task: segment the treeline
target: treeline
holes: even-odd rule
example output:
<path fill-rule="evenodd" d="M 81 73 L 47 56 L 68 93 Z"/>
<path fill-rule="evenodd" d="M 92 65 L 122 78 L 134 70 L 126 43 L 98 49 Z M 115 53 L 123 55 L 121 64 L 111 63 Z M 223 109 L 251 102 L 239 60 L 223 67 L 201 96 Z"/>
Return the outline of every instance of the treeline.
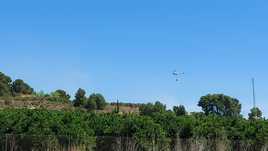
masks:
<path fill-rule="evenodd" d="M 25 95 L 29 95 L 33 94 L 34 90 L 26 83 L 22 80 L 21 79 L 17 79 L 14 81 L 8 76 L 1 72 L 0 73 L 0 96 L 10 96 Z"/>
<path fill-rule="evenodd" d="M 75 99 L 71 101 L 71 96 L 64 90 L 60 89 L 56 90 L 55 91 L 48 94 L 49 93 L 44 93 L 43 91 L 39 92 L 35 92 L 33 88 L 28 84 L 21 79 L 17 79 L 13 81 L 10 77 L 1 72 L 0 73 L 0 98 L 10 99 L 10 97 L 14 97 L 17 99 L 25 100 L 25 98 L 31 100 L 46 100 L 51 102 L 68 103 L 72 104 L 73 106 L 86 109 L 90 111 L 93 110 L 103 110 L 107 104 L 105 99 L 102 94 L 96 93 L 94 93 L 87 97 L 86 95 L 86 91 L 83 89 L 79 88 L 76 93 L 75 95 Z"/>
<path fill-rule="evenodd" d="M 49 94 L 42 92 L 35 92 L 33 88 L 28 84 L 21 79 L 17 79 L 14 81 L 8 76 L 1 72 L 0 73 L 0 97 L 18 97 L 22 96 L 22 98 L 26 96 L 31 100 L 36 99 L 45 100 L 53 102 L 69 103 L 73 105 L 74 107 L 83 108 L 89 111 L 99 110 L 103 110 L 107 104 L 105 99 L 102 94 L 96 93 L 91 94 L 87 97 L 85 89 L 79 88 L 75 94 L 74 100 L 71 100 L 71 96 L 65 91 L 61 89 L 59 89 Z M 221 94 L 209 94 L 200 98 L 198 105 L 202 109 L 206 115 L 213 114 L 220 116 L 236 116 L 234 117 L 240 116 L 241 109 L 241 105 L 238 99 L 228 96 Z M 115 112 L 119 113 L 119 106 L 124 106 L 137 107 L 141 110 L 141 115 L 143 115 L 143 112 L 150 112 L 156 110 L 162 111 L 161 105 L 160 101 L 155 104 L 150 103 L 146 104 L 113 102 L 111 105 L 117 106 Z M 258 119 L 262 118 L 262 113 L 259 108 L 256 107 L 251 109 L 249 116 L 250 119 Z M 178 115 L 184 115 L 187 113 L 184 106 L 181 105 L 173 107 L 173 111 Z"/>
<path fill-rule="evenodd" d="M 184 143 L 190 140 L 194 139 L 198 140 L 202 139 L 211 140 L 224 140 L 229 142 L 229 146 L 235 150 L 244 143 L 250 150 L 258 150 L 268 143 L 268 121 L 262 117 L 261 111 L 257 108 L 252 108 L 248 119 L 243 118 L 241 114 L 241 105 L 238 99 L 222 94 L 209 94 L 201 97 L 197 105 L 202 108 L 202 112 L 188 112 L 183 105 L 174 106 L 172 109 L 167 109 L 165 105 L 160 102 L 141 104 L 136 104 L 139 108 L 139 113 L 119 114 L 119 112 L 105 113 L 101 113 L 89 112 L 95 110 L 102 110 L 107 103 L 101 94 L 93 94 L 87 97 L 85 90 L 79 88 L 75 95 L 74 100 L 70 100 L 71 97 L 63 90 L 57 90 L 50 94 L 40 93 L 36 93 L 28 84 L 21 80 L 12 81 L 9 77 L 1 73 L 0 76 L 0 96 L 5 97 L 13 97 L 27 95 L 34 97 L 46 97 L 51 101 L 64 102 L 68 102 L 79 108 L 84 108 L 88 110 L 78 110 L 74 112 L 66 111 L 33 110 L 23 109 L 6 109 L 0 110 L 0 135 L 40 136 L 39 140 L 31 140 L 37 143 L 43 143 L 47 144 L 56 143 L 64 146 L 67 141 L 62 141 L 62 136 L 68 136 L 68 142 L 78 145 L 95 142 L 95 150 L 111 150 L 110 146 L 117 143 L 117 138 L 129 138 L 134 139 L 135 143 L 129 144 L 137 144 L 141 150 L 148 150 L 148 145 L 152 144 L 160 150 L 168 149 L 173 150 L 178 144 L 178 140 L 183 140 Z M 218 142 L 212 141 L 208 142 L 215 146 Z M 44 139 L 49 136 L 50 140 Z M 116 105 L 121 104 L 117 101 Z"/>

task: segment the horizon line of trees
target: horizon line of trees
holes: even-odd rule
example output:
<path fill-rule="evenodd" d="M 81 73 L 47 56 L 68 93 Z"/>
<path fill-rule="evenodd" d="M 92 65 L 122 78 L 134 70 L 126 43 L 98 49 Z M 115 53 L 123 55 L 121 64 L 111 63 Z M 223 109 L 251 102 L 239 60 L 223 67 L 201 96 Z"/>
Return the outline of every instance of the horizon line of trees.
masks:
<path fill-rule="evenodd" d="M 43 109 L 36 110 L 26 109 L 4 109 L 0 110 L 0 136 L 10 135 L 16 137 L 18 134 L 21 140 L 26 140 L 27 145 L 20 145 L 32 148 L 23 150 L 31 150 L 35 147 L 41 147 L 44 151 L 43 144 L 57 143 L 66 146 L 64 139 L 68 138 L 72 145 L 83 145 L 89 143 L 93 136 L 95 145 L 96 150 L 101 151 L 111 150 L 111 146 L 117 144 L 117 138 L 132 138 L 135 140 L 131 145 L 139 144 L 144 151 L 151 150 L 147 148 L 148 144 L 152 144 L 159 147 L 170 148 L 166 151 L 174 150 L 178 144 L 178 140 L 183 141 L 180 143 L 192 143 L 192 140 L 200 140 L 202 137 L 209 141 L 206 143 L 215 147 L 218 143 L 214 140 L 229 141 L 226 145 L 236 150 L 243 147 L 242 144 L 247 146 L 249 150 L 261 150 L 262 147 L 268 144 L 268 120 L 262 117 L 262 112 L 257 108 L 252 108 L 248 119 L 243 118 L 241 114 L 241 104 L 238 99 L 222 94 L 209 94 L 201 97 L 197 105 L 202 108 L 202 112 L 196 112 L 188 113 L 183 105 L 174 106 L 172 109 L 167 109 L 166 105 L 158 101 L 154 103 L 139 104 L 139 114 L 132 113 L 126 114 L 118 114 L 119 112 L 106 113 L 90 112 L 96 110 L 102 110 L 107 103 L 102 95 L 93 93 L 87 98 L 86 91 L 80 88 L 77 91 L 72 102 L 69 95 L 63 90 L 56 90 L 50 94 L 40 93 L 35 93 L 33 89 L 26 83 L 20 80 L 13 81 L 2 73 L 0 73 L 0 95 L 13 97 L 27 95 L 41 97 L 45 97 L 50 101 L 70 103 L 78 108 L 75 112 L 69 111 L 55 111 Z M 7 142 L 0 138 L 0 146 Z M 87 111 L 79 109 L 85 107 Z M 68 136 L 62 140 L 62 136 Z M 31 135 L 36 137 L 26 137 Z M 28 142 L 34 142 L 32 145 Z M 205 148 L 204 150 L 213 150 Z M 48 135 L 51 139 L 47 139 Z"/>
<path fill-rule="evenodd" d="M 98 93 L 93 93 L 87 97 L 86 95 L 86 91 L 80 87 L 77 91 L 75 95 L 75 99 L 71 101 L 71 97 L 65 90 L 59 89 L 54 91 L 49 94 L 44 93 L 43 91 L 39 92 L 35 92 L 33 88 L 28 84 L 21 79 L 17 79 L 13 81 L 10 77 L 1 72 L 0 73 L 0 97 L 21 97 L 19 96 L 25 97 L 23 96 L 35 97 L 46 98 L 47 100 L 52 102 L 69 103 L 76 107 L 84 108 L 91 111 L 92 110 L 103 110 L 107 104 L 105 99 L 102 94 Z"/>
<path fill-rule="evenodd" d="M 28 84 L 21 79 L 17 79 L 14 81 L 8 76 L 1 72 L 0 73 L 0 97 L 30 96 L 45 97 L 48 101 L 55 102 L 69 103 L 76 107 L 83 108 L 89 111 L 99 110 L 103 110 L 107 104 L 107 103 L 103 95 L 99 93 L 93 93 L 87 97 L 85 89 L 79 88 L 77 91 L 73 100 L 71 100 L 71 97 L 65 90 L 59 89 L 49 94 L 45 94 L 44 92 L 35 92 L 33 88 Z M 241 109 L 242 107 L 238 99 L 222 94 L 210 94 L 201 97 L 197 105 L 202 108 L 205 115 L 209 115 L 213 114 L 214 115 L 230 117 L 237 117 L 241 116 Z M 143 104 L 137 104 L 129 105 L 133 103 L 121 103 L 121 105 L 128 105 L 135 107 L 139 107 L 140 115 L 149 115 L 156 112 L 162 113 L 162 112 L 166 111 L 166 106 L 161 103 L 158 100 L 155 104 L 151 103 Z M 260 109 L 256 107 L 253 107 L 248 115 L 249 119 L 262 119 L 262 113 Z M 188 114 L 185 108 L 182 104 L 178 106 L 174 106 L 172 111 L 179 116 Z M 113 105 L 120 105 L 118 101 L 117 103 L 110 103 Z"/>

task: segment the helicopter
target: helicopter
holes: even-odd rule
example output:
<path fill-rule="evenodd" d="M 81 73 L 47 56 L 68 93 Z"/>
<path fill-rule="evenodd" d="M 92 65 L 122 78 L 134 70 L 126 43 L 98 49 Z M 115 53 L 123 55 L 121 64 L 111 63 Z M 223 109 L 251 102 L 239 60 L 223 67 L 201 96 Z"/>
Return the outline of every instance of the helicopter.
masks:
<path fill-rule="evenodd" d="M 183 72 L 177 72 L 177 70 L 174 70 L 172 73 L 172 74 L 175 78 L 176 82 L 179 82 L 181 78 L 181 74 L 182 75 L 186 74 Z"/>

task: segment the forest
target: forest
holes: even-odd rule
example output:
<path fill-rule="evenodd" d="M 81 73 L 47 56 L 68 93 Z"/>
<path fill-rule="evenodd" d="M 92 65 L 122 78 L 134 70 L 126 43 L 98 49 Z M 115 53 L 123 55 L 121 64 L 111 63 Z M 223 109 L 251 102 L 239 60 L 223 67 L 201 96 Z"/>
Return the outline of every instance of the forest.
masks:
<path fill-rule="evenodd" d="M 0 111 L 0 145 L 2 150 L 23 151 L 33 150 L 78 151 L 166 151 L 174 151 L 229 150 L 245 150 L 250 151 L 267 150 L 268 132 L 268 121 L 262 117 L 262 113 L 258 107 L 252 108 L 247 118 L 241 115 L 241 105 L 239 100 L 233 97 L 222 94 L 210 94 L 203 96 L 197 101 L 197 105 L 202 109 L 202 112 L 187 112 L 186 108 L 182 105 L 175 106 L 171 109 L 167 109 L 166 105 L 158 101 L 151 103 L 143 104 L 119 103 L 109 103 L 105 99 L 102 94 L 96 93 L 86 96 L 85 90 L 79 88 L 76 93 L 72 101 L 71 96 L 61 89 L 55 91 L 48 94 L 41 92 L 35 92 L 33 88 L 23 80 L 19 79 L 12 81 L 11 78 L 3 73 L 0 73 L 0 99 L 7 101 L 20 97 L 24 102 L 23 98 L 41 98 L 47 101 L 64 103 L 69 104 L 75 108 L 75 110 L 50 110 L 46 109 L 12 108 L 2 108 Z M 140 112 L 134 113 L 121 113 L 119 108 L 123 105 L 127 105 L 138 106 Z M 108 104 L 117 106 L 112 112 L 101 112 Z"/>

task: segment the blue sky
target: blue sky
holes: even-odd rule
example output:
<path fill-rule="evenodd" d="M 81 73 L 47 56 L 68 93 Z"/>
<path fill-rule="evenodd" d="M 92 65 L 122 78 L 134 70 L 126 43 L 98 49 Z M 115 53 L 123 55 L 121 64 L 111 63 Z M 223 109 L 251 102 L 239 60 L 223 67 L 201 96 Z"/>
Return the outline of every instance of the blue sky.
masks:
<path fill-rule="evenodd" d="M 268 79 L 267 61 L 268 55 L 267 48 L 268 36 L 268 2 L 263 0 L 224 0 L 142 0 L 129 1 L 125 0 L 100 0 L 96 1 L 80 0 L 72 1 L 64 0 L 56 0 L 36 1 L 32 0 L 18 1 L 0 1 L 0 47 L 1 55 L 0 70 L 14 78 L 22 78 L 38 91 L 43 90 L 47 92 L 60 88 L 66 89 L 72 96 L 79 86 L 86 89 L 88 93 L 97 92 L 103 93 L 108 100 L 114 100 L 118 99 L 125 102 L 148 102 L 160 100 L 169 106 L 183 104 L 191 111 L 200 111 L 196 104 L 201 96 L 210 93 L 223 93 L 240 99 L 243 108 L 242 113 L 246 115 L 252 105 L 250 78 L 254 76 L 256 80 L 257 104 L 268 116 L 268 95 L 267 91 Z M 185 72 L 182 83 L 176 83 L 171 74 L 174 69 Z"/>

